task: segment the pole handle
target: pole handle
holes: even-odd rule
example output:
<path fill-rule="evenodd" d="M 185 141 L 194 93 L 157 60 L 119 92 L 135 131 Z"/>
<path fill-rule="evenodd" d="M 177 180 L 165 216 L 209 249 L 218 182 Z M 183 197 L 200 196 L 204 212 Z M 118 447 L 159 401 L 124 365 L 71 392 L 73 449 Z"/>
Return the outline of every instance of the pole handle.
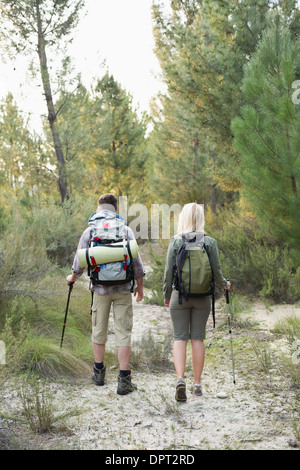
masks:
<path fill-rule="evenodd" d="M 69 287 L 69 291 L 71 294 L 74 284 L 74 282 L 70 282 L 71 283 L 68 283 Z"/>
<path fill-rule="evenodd" d="M 226 303 L 229 304 L 229 292 L 226 288 L 224 291 L 225 291 Z"/>

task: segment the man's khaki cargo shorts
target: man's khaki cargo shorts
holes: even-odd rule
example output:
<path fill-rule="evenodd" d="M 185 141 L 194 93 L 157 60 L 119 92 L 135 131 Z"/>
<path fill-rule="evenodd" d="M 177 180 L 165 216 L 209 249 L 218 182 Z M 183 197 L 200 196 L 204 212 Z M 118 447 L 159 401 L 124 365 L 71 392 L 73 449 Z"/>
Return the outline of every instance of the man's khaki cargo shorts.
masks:
<path fill-rule="evenodd" d="M 132 297 L 130 290 L 110 294 L 102 295 L 95 292 L 94 295 L 92 309 L 92 342 L 98 344 L 106 344 L 107 340 L 109 316 L 112 305 L 113 307 L 113 312 L 115 336 L 115 344 L 117 347 L 122 346 L 131 346 L 131 335 L 133 323 Z"/>

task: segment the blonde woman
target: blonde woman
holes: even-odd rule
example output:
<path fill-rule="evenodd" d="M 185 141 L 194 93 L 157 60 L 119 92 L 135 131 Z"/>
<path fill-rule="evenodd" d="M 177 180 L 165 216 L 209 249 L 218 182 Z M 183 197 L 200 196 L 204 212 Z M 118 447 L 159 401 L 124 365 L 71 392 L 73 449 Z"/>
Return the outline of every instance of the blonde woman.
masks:
<path fill-rule="evenodd" d="M 191 203 L 184 206 L 179 216 L 178 225 L 178 233 L 170 241 L 167 254 L 164 281 L 164 305 L 170 308 L 170 313 L 173 326 L 174 341 L 173 350 L 173 357 L 177 378 L 175 399 L 178 401 L 187 401 L 185 379 L 186 355 L 187 341 L 191 340 L 192 354 L 193 382 L 191 390 L 194 395 L 198 396 L 202 396 L 201 379 L 204 365 L 205 353 L 205 349 L 204 342 L 206 330 L 206 324 L 210 313 L 211 305 L 210 296 L 198 297 L 182 298 L 182 303 L 179 303 L 179 292 L 173 288 L 173 279 L 177 253 L 183 242 L 182 235 L 189 236 L 196 232 L 204 235 L 204 241 L 209 259 L 215 282 L 221 287 L 229 290 L 231 286 L 229 282 L 223 277 L 219 262 L 219 257 L 217 244 L 215 240 L 204 233 L 204 210 L 201 204 Z"/>

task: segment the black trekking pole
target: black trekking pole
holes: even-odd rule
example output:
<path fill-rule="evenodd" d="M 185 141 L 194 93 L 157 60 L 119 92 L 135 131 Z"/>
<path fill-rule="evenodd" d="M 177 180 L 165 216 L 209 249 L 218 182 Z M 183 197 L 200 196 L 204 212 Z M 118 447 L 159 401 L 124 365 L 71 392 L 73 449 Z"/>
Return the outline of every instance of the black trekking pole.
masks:
<path fill-rule="evenodd" d="M 74 282 L 70 283 L 69 282 L 69 287 L 67 303 L 66 309 L 63 326 L 62 335 L 61 339 L 60 348 L 62 348 L 63 341 L 66 324 L 68 311 L 70 298 L 73 287 Z"/>
<path fill-rule="evenodd" d="M 235 375 L 234 362 L 233 351 L 232 338 L 231 321 L 231 317 L 229 303 L 229 293 L 227 289 L 225 289 L 226 302 L 227 306 L 227 313 L 229 332 L 230 336 L 231 352 L 232 365 L 233 381 L 234 385 L 236 383 L 235 380 Z"/>

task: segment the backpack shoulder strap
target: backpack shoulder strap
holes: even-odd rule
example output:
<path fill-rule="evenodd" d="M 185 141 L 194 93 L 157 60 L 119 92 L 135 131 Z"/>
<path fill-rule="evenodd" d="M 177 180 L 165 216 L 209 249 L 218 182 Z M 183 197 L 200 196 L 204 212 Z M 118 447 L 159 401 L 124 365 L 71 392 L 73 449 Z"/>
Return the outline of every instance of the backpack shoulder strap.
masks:
<path fill-rule="evenodd" d="M 185 237 L 183 237 L 184 242 L 183 243 L 179 249 L 176 258 L 177 279 L 179 295 L 179 304 L 182 304 L 182 297 L 183 295 L 187 301 L 188 299 L 187 294 L 182 281 L 182 271 L 184 263 L 186 258 L 187 252 L 185 244 Z"/>

